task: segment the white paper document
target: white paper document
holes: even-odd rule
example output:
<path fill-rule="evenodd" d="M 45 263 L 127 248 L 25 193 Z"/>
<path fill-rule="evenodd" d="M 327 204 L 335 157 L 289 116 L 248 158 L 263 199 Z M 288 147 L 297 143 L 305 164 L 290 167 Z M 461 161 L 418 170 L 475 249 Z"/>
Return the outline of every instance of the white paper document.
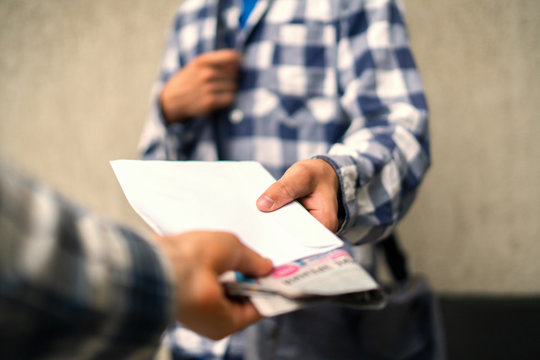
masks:
<path fill-rule="evenodd" d="M 134 209 L 158 234 L 168 235 L 195 230 L 215 230 L 232 232 L 245 244 L 255 251 L 272 260 L 276 266 L 295 260 L 335 249 L 342 245 L 342 241 L 307 212 L 298 202 L 294 202 L 274 212 L 264 213 L 257 209 L 256 200 L 275 180 L 258 162 L 245 162 L 223 161 L 216 162 L 116 160 L 111 161 L 111 165 L 128 201 Z"/>
<path fill-rule="evenodd" d="M 195 230 L 214 230 L 234 233 L 244 244 L 273 261 L 275 266 L 273 272 L 267 276 L 257 279 L 247 278 L 230 272 L 221 277 L 226 290 L 232 296 L 249 297 L 262 315 L 271 316 L 288 312 L 323 302 L 368 308 L 378 308 L 384 305 L 385 297 L 378 285 L 341 247 L 343 242 L 314 218 L 297 201 L 271 213 L 263 213 L 256 208 L 256 200 L 275 180 L 259 163 L 226 161 L 212 162 L 115 160 L 110 162 L 127 199 L 134 209 L 159 235 L 170 235 Z"/>

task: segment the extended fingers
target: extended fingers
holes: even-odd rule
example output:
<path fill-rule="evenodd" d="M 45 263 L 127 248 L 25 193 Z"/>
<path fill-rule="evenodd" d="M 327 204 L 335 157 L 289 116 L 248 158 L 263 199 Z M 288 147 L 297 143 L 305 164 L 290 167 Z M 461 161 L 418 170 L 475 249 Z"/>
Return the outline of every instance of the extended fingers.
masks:
<path fill-rule="evenodd" d="M 339 222 L 337 214 L 338 214 L 338 207 L 339 205 L 337 199 L 333 197 L 331 193 L 327 193 L 325 196 L 324 194 L 319 197 L 311 197 L 305 198 L 300 200 L 300 202 L 310 213 L 314 217 L 327 228 L 333 232 L 335 232 L 338 230 Z M 326 197 L 326 200 L 321 197 Z"/>
<path fill-rule="evenodd" d="M 241 58 L 240 54 L 233 50 L 229 49 L 222 49 L 202 54 L 196 60 L 200 65 L 205 66 L 209 66 L 216 67 L 232 71 L 237 70 L 241 63 Z"/>
<path fill-rule="evenodd" d="M 236 302 L 226 297 L 225 292 L 214 271 L 208 268 L 203 263 L 198 269 L 197 264 L 192 264 L 195 268 L 191 278 L 189 278 L 189 282 L 185 282 L 179 293 L 179 303 L 178 320 L 186 326 L 202 335 L 217 340 L 231 333 L 235 332 L 252 323 L 260 319 L 260 315 L 252 304 L 248 302 Z"/>
<path fill-rule="evenodd" d="M 226 297 L 222 297 L 214 310 L 213 326 L 209 328 L 207 333 L 205 335 L 210 338 L 216 340 L 220 339 L 229 334 L 240 330 L 256 321 L 261 319 L 262 317 L 258 312 L 253 304 L 249 302 L 238 302 L 232 301 Z"/>
<path fill-rule="evenodd" d="M 244 274 L 254 276 L 262 276 L 268 274 L 271 270 L 273 266 L 272 262 L 268 259 L 263 257 L 247 247 L 238 240 L 234 235 L 227 233 L 216 233 L 223 240 L 217 246 L 207 247 L 207 260 L 210 267 L 218 274 L 231 270 L 238 271 Z"/>

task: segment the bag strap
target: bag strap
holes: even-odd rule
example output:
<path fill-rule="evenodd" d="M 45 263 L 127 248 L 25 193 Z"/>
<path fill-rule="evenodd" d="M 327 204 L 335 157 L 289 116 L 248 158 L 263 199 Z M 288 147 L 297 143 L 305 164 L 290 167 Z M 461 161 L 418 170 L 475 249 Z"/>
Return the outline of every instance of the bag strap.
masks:
<path fill-rule="evenodd" d="M 216 7 L 216 27 L 215 32 L 216 30 L 214 41 L 214 50 L 222 49 L 225 45 L 225 30 L 224 32 L 225 26 L 223 17 L 224 7 L 225 9 L 225 4 L 223 0 L 218 0 Z"/>
<path fill-rule="evenodd" d="M 391 274 L 397 282 L 402 282 L 408 280 L 409 274 L 407 263 L 407 259 L 405 254 L 401 248 L 396 234 L 392 233 L 389 237 L 381 241 L 379 245 L 382 249 L 387 264 Z"/>

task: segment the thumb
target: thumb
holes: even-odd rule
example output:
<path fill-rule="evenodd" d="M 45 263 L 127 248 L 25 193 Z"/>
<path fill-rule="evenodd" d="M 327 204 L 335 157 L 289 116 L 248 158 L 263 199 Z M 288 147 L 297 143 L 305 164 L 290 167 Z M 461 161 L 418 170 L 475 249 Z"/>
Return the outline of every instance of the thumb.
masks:
<path fill-rule="evenodd" d="M 294 182 L 292 181 L 292 177 L 285 177 L 285 176 L 277 181 L 268 188 L 266 190 L 257 200 L 256 205 L 259 210 L 265 212 L 270 212 L 276 210 L 293 201 L 305 195 L 300 193 L 298 186 L 294 186 Z"/>

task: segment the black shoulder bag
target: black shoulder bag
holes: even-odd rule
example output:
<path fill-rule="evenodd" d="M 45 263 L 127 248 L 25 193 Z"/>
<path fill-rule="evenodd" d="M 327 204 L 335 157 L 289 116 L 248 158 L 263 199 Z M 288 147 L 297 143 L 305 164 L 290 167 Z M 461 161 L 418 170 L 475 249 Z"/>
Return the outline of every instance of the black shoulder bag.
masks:
<path fill-rule="evenodd" d="M 361 332 L 370 339 L 364 339 L 364 352 L 375 354 L 382 359 L 446 359 L 446 354 L 442 319 L 437 298 L 427 279 L 422 275 L 410 274 L 407 264 L 407 260 L 400 246 L 396 235 L 394 233 L 377 245 L 383 254 L 390 273 L 393 278 L 393 282 L 384 286 L 387 296 L 387 305 L 383 310 L 365 311 L 362 315 L 361 326 L 365 329 Z"/>

